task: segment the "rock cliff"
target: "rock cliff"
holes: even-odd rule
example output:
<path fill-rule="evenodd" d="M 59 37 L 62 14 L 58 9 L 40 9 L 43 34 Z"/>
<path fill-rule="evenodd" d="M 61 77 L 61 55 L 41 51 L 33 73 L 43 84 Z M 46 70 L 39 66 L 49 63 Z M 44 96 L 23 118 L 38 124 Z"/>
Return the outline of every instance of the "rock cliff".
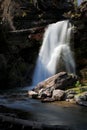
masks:
<path fill-rule="evenodd" d="M 83 3 L 82 5 L 78 7 L 77 12 L 74 10 L 74 6 L 72 2 L 68 2 L 60 0 L 59 1 L 55 0 L 51 0 L 51 2 L 47 1 L 47 3 L 46 4 L 45 0 L 40 0 L 40 2 L 37 0 L 35 4 L 33 1 L 26 0 L 26 3 L 24 0 L 18 1 L 14 0 L 14 1 L 9 0 L 10 4 L 8 7 L 6 6 L 8 10 L 4 16 L 2 16 L 2 13 L 5 8 L 5 4 L 0 8 L 0 22 L 1 20 L 0 29 L 0 79 L 0 85 L 2 88 L 7 87 L 16 87 L 29 85 L 31 83 L 32 77 L 33 72 L 35 64 L 39 49 L 41 45 L 43 34 L 47 25 L 54 22 L 68 18 L 72 20 L 76 28 L 75 32 L 74 33 L 74 38 L 75 54 L 77 66 L 77 70 L 80 71 L 80 70 L 85 68 L 87 64 L 87 60 L 86 55 L 87 51 L 86 46 L 87 42 L 87 34 L 86 30 L 87 18 L 87 2 Z M 70 11 L 71 9 L 71 15 L 69 17 L 65 17 L 63 14 L 66 12 Z M 16 28 L 12 28 L 11 26 L 12 25 Z M 11 16 L 9 21 L 9 17 L 6 16 Z M 4 1 L 0 1 L 2 6 L 2 2 Z"/>

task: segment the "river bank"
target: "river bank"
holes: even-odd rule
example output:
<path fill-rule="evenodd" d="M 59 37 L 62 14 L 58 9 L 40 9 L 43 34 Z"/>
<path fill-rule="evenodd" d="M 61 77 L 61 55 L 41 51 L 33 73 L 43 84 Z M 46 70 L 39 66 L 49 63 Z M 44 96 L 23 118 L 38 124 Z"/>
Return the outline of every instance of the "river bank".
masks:
<path fill-rule="evenodd" d="M 9 117 L 13 117 L 13 119 L 21 119 L 26 120 L 30 122 L 37 122 L 36 124 L 40 123 L 41 124 L 45 124 L 55 126 L 60 126 L 61 130 L 63 129 L 63 126 L 67 126 L 64 130 L 70 129 L 71 130 L 86 130 L 87 128 L 87 109 L 85 107 L 79 106 L 75 104 L 72 104 L 68 102 L 63 102 L 45 103 L 41 103 L 40 100 L 32 99 L 30 99 L 27 93 L 27 92 L 29 89 L 29 87 L 28 87 L 24 89 L 14 90 L 9 90 L 8 94 L 7 92 L 0 94 L 0 115 L 6 116 L 7 118 L 12 119 Z M 6 121 L 4 119 L 4 125 Z M 1 117 L 0 120 L 2 123 Z M 11 124 L 10 120 L 9 123 Z M 15 128 L 17 126 L 16 124 Z M 13 122 L 12 124 L 14 124 Z M 51 129 L 50 127 L 49 129 Z"/>

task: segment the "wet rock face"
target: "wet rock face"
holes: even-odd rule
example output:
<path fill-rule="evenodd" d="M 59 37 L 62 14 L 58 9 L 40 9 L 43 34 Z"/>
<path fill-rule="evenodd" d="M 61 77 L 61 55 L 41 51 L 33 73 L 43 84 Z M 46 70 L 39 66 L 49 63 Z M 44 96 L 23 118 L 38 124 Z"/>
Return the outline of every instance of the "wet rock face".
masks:
<path fill-rule="evenodd" d="M 30 29 L 30 31 L 24 31 L 23 33 L 17 32 L 4 32 L 4 27 L 2 26 L 0 26 L 0 44 L 1 48 L 0 46 L 0 89 L 3 88 L 5 89 L 6 88 L 20 87 L 30 85 L 32 78 L 34 68 L 35 64 L 39 49 L 40 45 L 40 43 L 33 39 L 34 40 L 30 40 L 28 37 L 29 34 L 33 32 L 33 33 L 37 33 L 38 32 L 37 30 L 39 29 Z"/>
<path fill-rule="evenodd" d="M 73 86 L 76 82 L 77 80 L 77 76 L 73 75 L 74 74 L 69 74 L 65 72 L 61 72 L 45 80 L 37 85 L 32 91 L 32 93 L 37 93 L 38 95 L 36 98 L 42 99 L 42 102 L 48 102 L 59 101 L 64 100 L 65 96 L 65 92 L 64 91 L 65 89 L 73 87 Z M 29 93 L 28 91 L 29 96 L 31 96 L 30 91 Z"/>
<path fill-rule="evenodd" d="M 7 70 L 7 62 L 5 56 L 2 54 L 0 54 L 0 87 L 2 87 L 6 85 L 7 83 L 7 75 L 8 77 Z"/>
<path fill-rule="evenodd" d="M 69 2 L 65 0 L 61 1 L 63 0 L 46 0 L 48 1 L 42 0 L 34 0 L 36 1 L 33 0 L 34 5 L 39 9 L 46 11 L 46 10 L 54 8 L 54 7 L 57 8 L 68 9 L 66 8 L 70 9 L 68 8 L 73 7 L 73 3 L 71 1 Z"/>
<path fill-rule="evenodd" d="M 74 40 L 74 44 L 73 48 L 74 46 L 75 57 L 76 65 L 76 69 L 79 76 L 79 74 L 80 70 L 86 67 L 87 65 L 87 55 L 86 57 L 87 51 L 87 1 L 83 1 L 85 2 L 82 2 L 82 4 L 72 11 L 70 11 L 67 13 L 65 13 L 65 18 L 66 16 L 69 20 L 70 18 L 74 26 L 74 32 L 73 30 L 74 36 L 75 37 L 71 40 Z"/>
<path fill-rule="evenodd" d="M 1 23 L 0 24 L 0 88 L 3 88 L 5 85 L 6 87 L 8 74 L 7 69 L 7 60 L 6 56 L 8 51 L 7 42 L 6 44 L 5 38 L 3 34 L 3 31 Z"/>
<path fill-rule="evenodd" d="M 80 70 L 86 67 L 87 65 L 87 58 L 86 56 L 87 52 L 87 48 L 86 50 L 87 46 L 87 1 L 84 1 L 77 9 L 76 13 L 75 11 L 74 14 L 70 17 L 74 20 L 73 21 L 75 28 L 74 37 L 74 41 L 75 55 L 77 67 L 77 70 Z"/>
<path fill-rule="evenodd" d="M 46 0 L 48 1 L 44 0 L 33 0 L 29 1 L 29 0 L 24 1 L 20 1 L 12 0 L 14 1 L 16 5 L 16 9 L 14 9 L 13 14 L 14 14 L 13 21 L 14 25 L 16 29 L 24 29 L 38 26 L 39 25 L 46 25 L 57 21 L 63 19 L 61 18 L 65 18 L 61 15 L 63 15 L 63 13 L 68 11 L 72 9 L 73 7 L 73 3 L 71 2 L 69 2 L 65 0 Z"/>

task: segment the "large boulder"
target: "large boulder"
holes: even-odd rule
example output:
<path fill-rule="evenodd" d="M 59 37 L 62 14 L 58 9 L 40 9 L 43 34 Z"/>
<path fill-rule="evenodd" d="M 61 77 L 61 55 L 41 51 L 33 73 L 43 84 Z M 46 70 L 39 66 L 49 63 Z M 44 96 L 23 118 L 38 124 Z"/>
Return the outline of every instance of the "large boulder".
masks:
<path fill-rule="evenodd" d="M 65 94 L 64 90 L 68 88 L 69 86 L 69 88 L 74 87 L 72 86 L 76 83 L 77 79 L 77 78 L 78 77 L 73 74 L 69 74 L 65 72 L 61 72 L 47 79 L 42 82 L 39 83 L 36 87 L 32 89 L 32 95 L 30 90 L 28 93 L 30 97 L 31 94 L 33 99 L 33 96 L 34 98 L 37 93 L 36 99 L 37 98 L 38 98 L 42 100 L 42 102 L 48 102 L 59 101 L 64 100 Z"/>
<path fill-rule="evenodd" d="M 69 74 L 66 72 L 61 72 L 57 74 L 39 83 L 34 89 L 34 91 L 38 92 L 40 89 L 45 88 L 51 88 L 65 90 L 66 88 L 70 88 L 73 87 L 73 86 L 76 82 L 78 78 L 77 77 L 77 76 L 73 74 Z"/>

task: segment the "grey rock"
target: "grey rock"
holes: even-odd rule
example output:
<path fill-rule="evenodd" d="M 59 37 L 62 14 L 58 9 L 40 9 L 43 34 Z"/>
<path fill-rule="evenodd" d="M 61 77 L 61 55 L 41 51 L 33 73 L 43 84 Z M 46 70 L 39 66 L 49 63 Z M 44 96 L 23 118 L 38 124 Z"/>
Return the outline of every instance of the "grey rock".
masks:
<path fill-rule="evenodd" d="M 41 102 L 44 102 L 42 103 L 47 102 L 54 102 L 55 100 L 56 99 L 52 98 L 47 97 L 47 98 L 41 100 Z"/>
<path fill-rule="evenodd" d="M 58 101 L 62 100 L 64 96 L 65 92 L 62 90 L 54 90 L 53 93 L 52 98 Z"/>
<path fill-rule="evenodd" d="M 35 92 L 31 90 L 32 91 L 28 91 L 28 94 L 30 98 L 37 98 L 38 94 Z"/>
<path fill-rule="evenodd" d="M 76 94 L 75 90 L 66 90 L 65 93 L 68 94 Z"/>
<path fill-rule="evenodd" d="M 78 95 L 75 96 L 74 100 L 75 100 L 77 104 L 85 106 L 87 106 L 87 92 L 83 92 L 82 94 Z"/>
<path fill-rule="evenodd" d="M 39 94 L 39 98 L 44 98 L 53 96 L 52 95 L 52 88 L 44 88 L 40 90 L 39 89 L 38 96 Z"/>
<path fill-rule="evenodd" d="M 50 77 L 47 79 L 41 82 L 35 87 L 34 91 L 38 92 L 39 90 L 43 88 L 47 88 L 58 89 L 65 90 L 67 87 L 72 88 L 75 83 L 76 83 L 77 79 L 78 79 L 76 75 L 72 74 L 69 74 L 65 72 L 61 72 L 57 74 L 51 77 Z"/>
<path fill-rule="evenodd" d="M 74 98 L 74 94 L 70 94 L 66 96 L 67 99 L 71 99 Z"/>
<path fill-rule="evenodd" d="M 75 94 L 78 94 L 73 90 L 66 90 L 65 93 L 66 96 L 65 97 L 66 99 L 70 99 L 74 98 Z"/>
<path fill-rule="evenodd" d="M 50 77 L 47 79 L 43 81 L 38 84 L 37 85 L 33 90 L 34 92 L 38 94 L 37 98 L 40 99 L 42 99 L 42 102 L 46 102 L 59 101 L 67 99 L 66 97 L 69 96 L 67 97 L 70 98 L 70 99 L 74 97 L 75 96 L 71 93 L 76 93 L 73 91 L 66 91 L 66 94 L 65 93 L 65 91 L 64 90 L 68 87 L 66 86 L 70 87 L 74 87 L 72 86 L 76 83 L 77 79 L 77 78 L 78 77 L 73 74 L 69 74 L 65 72 L 61 72 L 57 74 L 51 77 Z M 71 94 L 73 95 L 68 95 L 70 94 Z M 67 96 L 64 96 L 66 95 L 67 95 Z"/>

